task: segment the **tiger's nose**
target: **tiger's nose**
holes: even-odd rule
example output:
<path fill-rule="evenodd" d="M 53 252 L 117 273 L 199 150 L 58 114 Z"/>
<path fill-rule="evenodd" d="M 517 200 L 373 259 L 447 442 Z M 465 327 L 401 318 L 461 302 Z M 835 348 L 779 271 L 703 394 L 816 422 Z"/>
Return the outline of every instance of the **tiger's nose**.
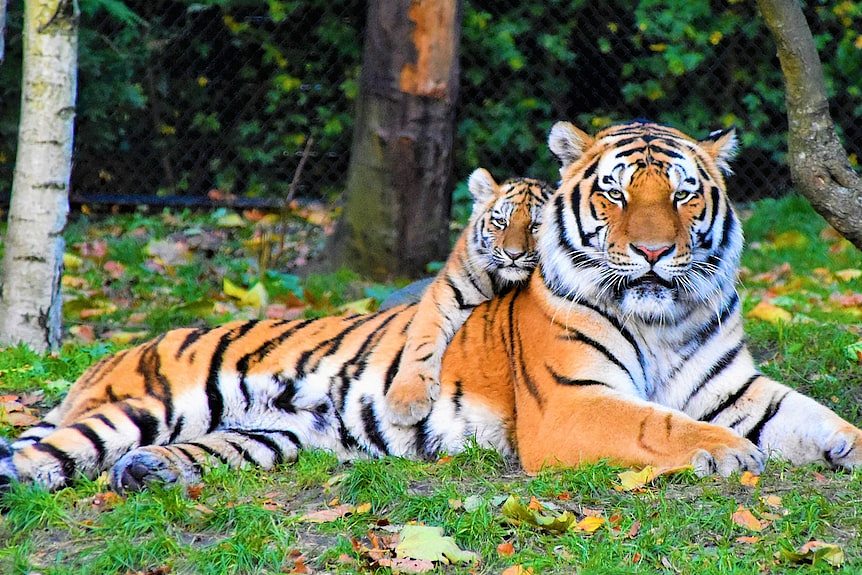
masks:
<path fill-rule="evenodd" d="M 523 250 L 503 248 L 503 252 L 512 260 L 516 260 L 526 252 Z"/>
<path fill-rule="evenodd" d="M 661 258 L 671 252 L 675 245 L 668 245 L 653 247 L 642 245 L 631 244 L 631 248 L 637 253 L 641 254 L 650 264 L 654 264 Z"/>

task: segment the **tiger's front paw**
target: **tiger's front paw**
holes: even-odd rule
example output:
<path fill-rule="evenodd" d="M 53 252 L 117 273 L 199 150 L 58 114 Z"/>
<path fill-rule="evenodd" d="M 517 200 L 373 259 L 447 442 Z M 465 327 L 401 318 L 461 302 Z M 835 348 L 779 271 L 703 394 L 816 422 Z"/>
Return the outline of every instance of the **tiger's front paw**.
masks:
<path fill-rule="evenodd" d="M 692 458 L 691 463 L 696 474 L 701 477 L 715 473 L 719 474 L 725 478 L 735 472 L 749 471 L 755 474 L 760 474 L 764 469 L 767 457 L 765 453 L 749 440 L 738 436 L 732 435 L 727 441 L 696 450 Z"/>
<path fill-rule="evenodd" d="M 429 414 L 435 400 L 439 397 L 440 389 L 440 384 L 436 375 L 429 370 L 418 368 L 401 368 L 396 375 L 386 396 L 387 416 L 392 423 L 399 425 L 412 425 L 421 420 Z"/>
<path fill-rule="evenodd" d="M 862 467 L 862 430 L 849 425 L 847 427 L 830 435 L 823 446 L 823 458 L 833 467 L 842 467 L 848 469 L 853 469 Z"/>
<path fill-rule="evenodd" d="M 199 479 L 199 475 L 181 462 L 177 460 L 173 454 L 163 447 L 159 446 L 146 446 L 132 450 L 119 459 L 110 471 L 110 483 L 113 489 L 119 493 L 145 490 L 147 485 L 152 483 L 171 484 L 179 482 L 186 483 L 192 483 Z"/>

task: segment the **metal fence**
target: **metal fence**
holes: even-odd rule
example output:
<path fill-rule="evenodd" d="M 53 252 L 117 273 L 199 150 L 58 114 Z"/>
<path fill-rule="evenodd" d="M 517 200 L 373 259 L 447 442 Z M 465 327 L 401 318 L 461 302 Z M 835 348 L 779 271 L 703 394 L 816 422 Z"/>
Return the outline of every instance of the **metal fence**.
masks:
<path fill-rule="evenodd" d="M 173 0 L 128 0 L 124 2 L 82 2 L 78 117 L 72 187 L 76 195 L 206 194 L 216 189 L 221 194 L 280 197 L 286 193 L 304 153 L 308 156 L 297 191 L 307 197 L 329 197 L 341 191 L 346 178 L 365 20 L 365 3 L 358 0 L 232 1 L 201 3 Z M 790 183 L 784 160 L 786 123 L 780 70 L 769 36 L 751 3 L 700 0 L 580 1 L 542 0 L 464 0 L 461 46 L 461 84 L 457 118 L 456 175 L 463 180 L 475 166 L 487 166 L 499 177 L 525 175 L 554 180 L 557 167 L 546 148 L 545 137 L 552 122 L 568 118 L 591 132 L 617 121 L 641 117 L 669 123 L 697 136 L 732 124 L 740 129 L 743 147 L 730 188 L 739 200 L 782 194 Z M 835 117 L 853 161 L 862 148 L 862 95 L 856 79 L 862 77 L 861 2 L 811 3 L 806 9 L 826 66 Z M 13 7 L 9 20 L 7 61 L 0 73 L 0 186 L 11 182 L 20 44 L 20 15 Z"/>

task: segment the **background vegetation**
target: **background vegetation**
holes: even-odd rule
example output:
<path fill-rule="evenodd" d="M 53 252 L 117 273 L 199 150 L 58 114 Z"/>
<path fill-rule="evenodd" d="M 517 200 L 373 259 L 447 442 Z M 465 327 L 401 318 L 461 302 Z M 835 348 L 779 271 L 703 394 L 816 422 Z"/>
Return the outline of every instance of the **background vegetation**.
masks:
<path fill-rule="evenodd" d="M 252 2 L 248 0 L 82 0 L 79 107 L 73 180 L 74 193 L 150 194 L 154 192 L 203 195 L 212 188 L 237 194 L 283 196 L 309 136 L 317 141 L 303 175 L 301 194 L 320 197 L 341 191 L 346 173 L 366 7 L 360 0 Z M 780 69 L 767 31 L 752 2 L 695 0 L 638 0 L 633 11 L 630 2 L 566 0 L 512 2 L 466 0 L 464 10 L 461 50 L 461 85 L 456 147 L 456 173 L 462 178 L 480 164 L 503 176 L 522 173 L 553 180 L 557 173 L 543 140 L 552 121 L 567 117 L 593 130 L 618 120 L 646 117 L 677 125 L 698 136 L 734 124 L 742 130 L 743 151 L 733 189 L 740 199 L 783 193 L 788 178 L 783 162 L 786 123 Z M 862 89 L 855 80 L 862 74 L 862 1 L 809 1 L 805 8 L 824 64 L 836 122 L 842 127 L 851 161 L 856 163 L 862 141 Z M 13 161 L 20 71 L 20 5 L 10 6 L 8 54 L 0 73 L 0 191 L 9 188 Z"/>

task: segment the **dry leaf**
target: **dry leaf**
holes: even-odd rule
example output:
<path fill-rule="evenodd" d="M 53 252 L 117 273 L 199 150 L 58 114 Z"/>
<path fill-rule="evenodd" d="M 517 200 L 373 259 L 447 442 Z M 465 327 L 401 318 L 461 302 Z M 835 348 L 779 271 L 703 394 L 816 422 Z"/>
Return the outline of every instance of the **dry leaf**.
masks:
<path fill-rule="evenodd" d="M 533 575 L 533 569 L 528 567 L 526 568 L 520 565 L 514 565 L 504 569 L 501 573 L 501 575 Z"/>
<path fill-rule="evenodd" d="M 639 531 L 641 526 L 640 522 L 636 520 L 631 526 L 628 532 L 627 531 L 627 536 L 628 538 L 632 538 L 636 537 Z"/>
<path fill-rule="evenodd" d="M 746 470 L 741 475 L 739 481 L 741 485 L 749 487 L 755 487 L 759 484 L 760 476 L 756 475 L 751 472 Z"/>
<path fill-rule="evenodd" d="M 361 504 L 357 506 L 353 512 L 355 514 L 366 514 L 370 512 L 372 508 L 372 504 L 370 502 L 366 502 Z"/>
<path fill-rule="evenodd" d="M 500 556 L 510 556 L 514 554 L 515 550 L 514 545 L 510 542 L 502 542 L 497 547 L 497 551 Z"/>
<path fill-rule="evenodd" d="M 303 515 L 299 520 L 314 523 L 323 523 L 335 521 L 352 513 L 355 511 L 355 506 L 348 504 L 335 505 L 336 506 Z"/>
<path fill-rule="evenodd" d="M 764 526 L 762 522 L 753 515 L 751 511 L 741 505 L 739 505 L 736 511 L 732 515 L 731 519 L 734 524 L 741 526 L 753 531 L 761 531 Z"/>
<path fill-rule="evenodd" d="M 765 300 L 761 300 L 754 308 L 748 312 L 747 317 L 773 323 L 786 322 L 790 322 L 794 316 L 791 313 Z"/>
<path fill-rule="evenodd" d="M 774 495 L 768 495 L 760 498 L 760 500 L 765 504 L 770 507 L 777 509 L 781 508 L 782 500 L 780 496 Z"/>
<path fill-rule="evenodd" d="M 758 542 L 762 539 L 760 536 L 740 536 L 735 539 L 736 543 L 750 544 L 754 544 Z"/>
<path fill-rule="evenodd" d="M 397 556 L 402 558 L 419 559 L 430 561 L 438 561 L 444 563 L 472 562 L 479 557 L 474 553 L 460 549 L 453 538 L 443 535 L 443 529 L 439 527 L 416 525 L 405 525 L 399 535 L 399 541 L 395 549 Z"/>
<path fill-rule="evenodd" d="M 826 563 L 834 567 L 840 567 L 844 561 L 844 552 L 838 545 L 815 540 L 806 543 L 794 552 L 792 551 L 783 550 L 775 553 L 776 558 L 793 563 L 810 563 L 814 565 L 821 561 Z"/>
<path fill-rule="evenodd" d="M 406 558 L 396 558 L 385 557 L 377 560 L 377 564 L 383 567 L 389 567 L 393 574 L 405 573 L 412 574 L 425 573 L 434 569 L 434 563 L 431 561 Z"/>
<path fill-rule="evenodd" d="M 593 533 L 606 523 L 606 519 L 602 517 L 587 516 L 574 526 L 575 530 L 587 533 Z"/>

